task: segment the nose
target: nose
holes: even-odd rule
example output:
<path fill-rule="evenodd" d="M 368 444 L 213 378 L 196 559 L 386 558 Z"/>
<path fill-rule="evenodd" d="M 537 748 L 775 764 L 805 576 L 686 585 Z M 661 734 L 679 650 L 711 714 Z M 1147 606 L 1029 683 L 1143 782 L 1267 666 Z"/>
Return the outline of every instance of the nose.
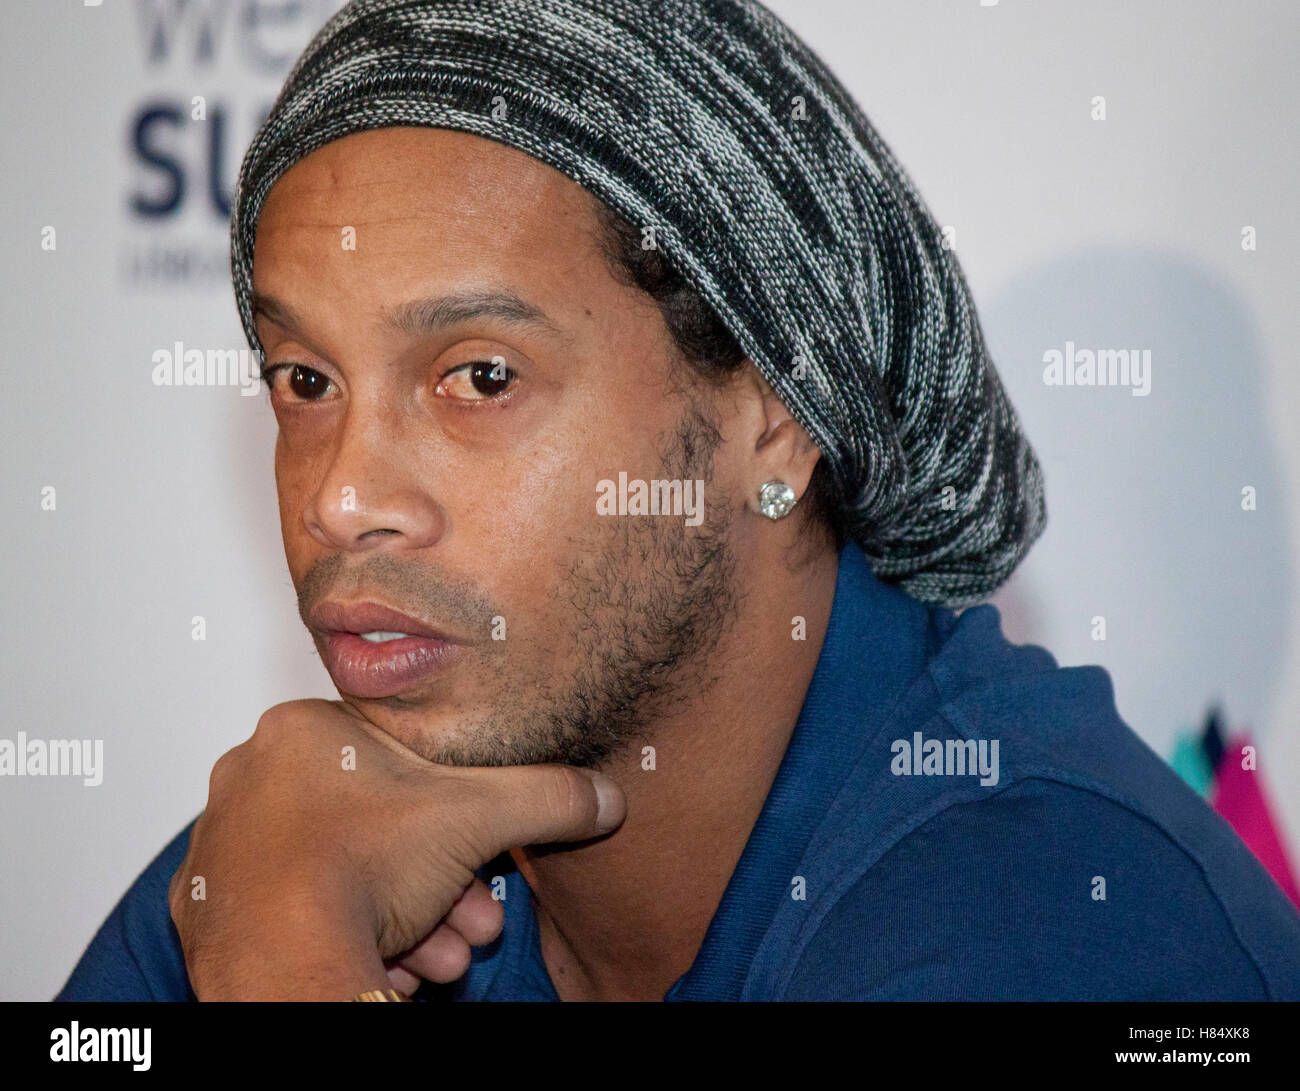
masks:
<path fill-rule="evenodd" d="M 359 413 L 350 411 L 325 474 L 303 509 L 303 522 L 314 539 L 331 549 L 364 552 L 379 548 L 420 549 L 436 543 L 443 535 L 446 513 L 413 468 L 410 452 L 421 448 L 418 443 L 403 444 L 400 431 L 392 420 L 363 419 Z"/>

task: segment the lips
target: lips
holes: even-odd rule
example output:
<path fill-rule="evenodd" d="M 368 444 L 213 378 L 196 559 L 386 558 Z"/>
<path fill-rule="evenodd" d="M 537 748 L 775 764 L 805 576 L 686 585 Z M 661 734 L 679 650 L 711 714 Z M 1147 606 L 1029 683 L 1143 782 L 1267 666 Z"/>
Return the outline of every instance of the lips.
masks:
<path fill-rule="evenodd" d="M 420 620 L 373 601 L 346 604 L 326 600 L 311 611 L 307 622 L 320 634 L 323 644 L 323 658 L 331 677 L 342 693 L 361 698 L 380 698 L 393 696 L 432 679 L 449 667 L 459 657 L 461 646 Z M 372 639 L 367 639 L 360 634 L 370 634 Z"/>

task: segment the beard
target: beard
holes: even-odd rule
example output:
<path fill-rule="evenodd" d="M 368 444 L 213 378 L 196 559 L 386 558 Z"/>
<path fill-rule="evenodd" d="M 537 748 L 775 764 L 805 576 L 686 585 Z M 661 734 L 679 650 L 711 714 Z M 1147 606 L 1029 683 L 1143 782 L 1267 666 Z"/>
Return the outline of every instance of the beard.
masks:
<path fill-rule="evenodd" d="M 578 664 L 562 684 L 545 681 L 527 694 L 512 686 L 507 663 L 503 663 L 501 699 L 486 719 L 461 735 L 462 742 L 429 745 L 421 754 L 434 762 L 455 765 L 502 765 L 557 763 L 594 768 L 650 737 L 652 725 L 713 684 L 717 647 L 738 613 L 736 565 L 730 542 L 731 498 L 711 492 L 700 525 L 693 527 L 672 516 L 625 516 L 598 520 L 611 528 L 599 541 L 582 545 L 556 595 L 564 597 Z M 664 479 L 713 481 L 713 453 L 721 439 L 715 426 L 692 401 L 662 457 Z"/>
<path fill-rule="evenodd" d="M 418 698 L 395 696 L 370 702 L 347 701 L 354 710 L 428 761 L 462 767 L 554 763 L 594 768 L 650 736 L 655 721 L 677 710 L 714 683 L 720 642 L 738 613 L 737 567 L 730 537 L 732 499 L 713 485 L 713 455 L 722 437 L 701 405 L 688 395 L 686 411 L 660 450 L 662 480 L 704 481 L 710 502 L 697 498 L 704 515 L 698 527 L 671 515 L 595 517 L 596 535 L 570 542 L 573 559 L 552 592 L 558 608 L 540 623 L 556 634 L 561 655 L 531 670 L 526 657 L 512 662 L 510 642 L 482 642 L 484 683 L 494 695 L 488 708 L 440 730 L 420 725 L 426 705 Z M 313 565 L 297 587 L 300 613 L 306 623 L 311 606 L 330 593 L 360 586 L 386 588 L 397 602 L 422 605 L 426 613 L 469 632 L 486 633 L 502 610 L 469 581 L 445 576 L 436 580 L 392 553 L 369 554 L 362 567 L 347 572 L 347 557 L 335 552 Z M 397 715 L 402 729 L 366 715 L 366 704 L 378 705 Z"/>

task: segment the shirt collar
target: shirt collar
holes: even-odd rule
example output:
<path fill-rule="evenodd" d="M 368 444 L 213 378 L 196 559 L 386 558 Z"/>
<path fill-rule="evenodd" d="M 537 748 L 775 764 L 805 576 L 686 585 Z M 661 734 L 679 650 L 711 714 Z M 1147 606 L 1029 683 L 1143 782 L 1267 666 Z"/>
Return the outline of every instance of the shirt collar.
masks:
<path fill-rule="evenodd" d="M 841 788 L 856 753 L 895 700 L 924 668 L 927 656 L 928 608 L 873 575 L 860 548 L 850 541 L 840 554 L 832 609 L 818 662 L 787 750 L 759 816 L 692 967 L 669 991 L 665 1000 L 738 1000 L 753 958 L 780 902 L 791 895 L 791 882 L 807 844 Z"/>
<path fill-rule="evenodd" d="M 789 744 L 759 816 L 691 968 L 668 990 L 665 1001 L 719 1001 L 739 999 L 751 962 L 782 898 L 790 896 L 792 879 L 809 840 L 838 793 L 857 752 L 897 698 L 924 669 L 930 650 L 929 609 L 873 574 L 860 547 L 850 541 L 840 553 L 831 614 L 817 665 Z M 498 942 L 477 950 L 470 969 L 453 990 L 457 1000 L 520 999 L 559 1000 L 545 969 L 529 888 L 516 870 L 506 874 L 505 926 Z M 491 864 L 479 876 L 492 883 Z"/>

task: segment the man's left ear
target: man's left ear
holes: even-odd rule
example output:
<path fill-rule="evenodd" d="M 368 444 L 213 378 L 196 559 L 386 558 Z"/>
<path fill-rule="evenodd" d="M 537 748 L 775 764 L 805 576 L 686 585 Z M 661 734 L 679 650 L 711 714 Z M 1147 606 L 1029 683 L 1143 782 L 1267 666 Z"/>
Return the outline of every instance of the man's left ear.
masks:
<path fill-rule="evenodd" d="M 820 453 L 806 431 L 776 394 L 768 382 L 751 363 L 748 369 L 744 398 L 745 406 L 743 416 L 747 446 L 751 438 L 753 444 L 750 456 L 752 471 L 749 475 L 747 505 L 752 511 L 774 517 L 790 509 L 778 500 L 784 490 L 770 489 L 763 495 L 764 487 L 776 483 L 789 487 L 796 503 L 804 497 Z"/>

